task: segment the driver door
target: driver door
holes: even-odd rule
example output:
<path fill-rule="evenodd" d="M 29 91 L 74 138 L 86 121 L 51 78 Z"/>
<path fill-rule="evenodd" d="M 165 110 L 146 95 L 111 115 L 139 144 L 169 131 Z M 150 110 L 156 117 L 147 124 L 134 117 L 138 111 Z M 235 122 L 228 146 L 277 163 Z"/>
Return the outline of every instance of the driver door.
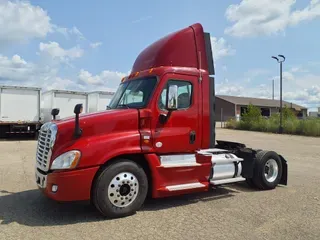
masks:
<path fill-rule="evenodd" d="M 171 74 L 166 74 L 162 82 L 161 91 L 157 98 L 157 105 L 154 110 L 157 117 L 152 124 L 153 134 L 153 143 L 155 151 L 160 154 L 177 153 L 184 153 L 193 152 L 201 147 L 201 134 L 199 122 L 199 89 L 198 78 L 194 76 Z M 169 85 L 175 85 L 178 87 L 177 106 L 177 110 L 169 111 L 165 107 L 168 95 L 167 92 Z M 167 115 L 165 123 L 161 122 L 161 114 Z"/>

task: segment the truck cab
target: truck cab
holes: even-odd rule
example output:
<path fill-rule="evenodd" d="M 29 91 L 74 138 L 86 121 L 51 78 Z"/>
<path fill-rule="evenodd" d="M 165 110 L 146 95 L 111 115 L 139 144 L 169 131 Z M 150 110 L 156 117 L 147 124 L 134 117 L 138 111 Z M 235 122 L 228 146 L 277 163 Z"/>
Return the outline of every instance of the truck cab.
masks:
<path fill-rule="evenodd" d="M 81 114 L 82 104 L 74 106 L 75 117 L 52 121 L 43 125 L 40 131 L 36 156 L 36 179 L 39 189 L 50 198 L 59 201 L 74 201 L 89 200 L 106 217 L 121 217 L 130 215 L 140 209 L 147 196 L 158 198 L 196 192 L 207 191 L 214 186 L 236 182 L 245 181 L 252 187 L 265 190 L 273 189 L 279 184 L 287 185 L 287 162 L 284 157 L 273 151 L 247 149 L 246 144 L 216 140 L 215 128 L 214 89 L 214 66 L 209 33 L 205 33 L 201 24 L 197 23 L 163 37 L 143 50 L 134 62 L 131 74 L 123 79 L 105 112 Z"/>

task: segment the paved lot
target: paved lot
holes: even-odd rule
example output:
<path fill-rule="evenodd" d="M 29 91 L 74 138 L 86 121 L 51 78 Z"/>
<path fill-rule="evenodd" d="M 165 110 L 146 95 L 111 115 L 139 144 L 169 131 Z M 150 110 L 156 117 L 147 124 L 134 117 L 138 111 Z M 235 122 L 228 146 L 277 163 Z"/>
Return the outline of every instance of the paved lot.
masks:
<path fill-rule="evenodd" d="M 36 189 L 33 176 L 35 141 L 11 142 L 0 142 L 0 239 L 118 239 L 210 239 L 300 239 L 320 239 L 320 138 L 312 138 L 292 136 L 279 136 L 271 134 L 255 133 L 217 129 L 217 138 L 221 139 L 244 142 L 251 147 L 273 149 L 282 153 L 289 162 L 289 187 L 279 187 L 275 190 L 263 192 L 252 191 L 244 184 L 235 184 L 231 186 L 217 189 L 210 193 L 199 194 L 161 200 L 149 200 L 143 209 L 134 216 L 115 220 L 105 220 L 91 207 L 83 203 L 73 204 L 59 204 L 51 201 L 42 196 Z"/>

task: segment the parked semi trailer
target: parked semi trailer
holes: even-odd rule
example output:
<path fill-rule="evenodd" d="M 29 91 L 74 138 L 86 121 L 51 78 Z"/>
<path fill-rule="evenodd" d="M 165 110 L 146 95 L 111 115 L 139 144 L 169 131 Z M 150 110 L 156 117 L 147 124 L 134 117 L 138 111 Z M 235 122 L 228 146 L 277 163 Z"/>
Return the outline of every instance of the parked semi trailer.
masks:
<path fill-rule="evenodd" d="M 62 90 L 58 90 L 54 89 L 56 90 L 51 90 L 43 93 L 42 96 L 42 113 L 44 120 L 44 122 L 48 122 L 52 120 L 51 111 L 56 108 L 59 109 L 59 113 L 56 117 L 56 119 L 61 119 L 72 116 L 73 114 L 73 109 L 75 105 L 75 104 L 79 103 L 83 104 L 84 108 L 84 114 L 86 111 L 87 107 L 88 97 L 86 92 L 72 91 Z"/>
<path fill-rule="evenodd" d="M 0 86 L 0 138 L 19 137 L 25 136 L 28 137 L 32 136 L 36 138 L 37 137 L 37 133 L 40 128 L 42 123 L 40 113 L 40 104 L 41 88 L 14 86 Z"/>
<path fill-rule="evenodd" d="M 106 91 L 96 91 L 92 92 L 89 92 L 88 95 L 88 112 L 96 112 L 104 110 L 106 110 L 106 109 L 110 102 L 114 94 L 114 92 Z"/>
<path fill-rule="evenodd" d="M 91 200 L 92 204 L 106 217 L 121 217 L 133 214 L 140 209 L 148 194 L 154 198 L 159 198 L 208 190 L 219 185 L 245 181 L 252 187 L 263 190 L 273 189 L 279 184 L 287 185 L 287 162 L 282 155 L 271 150 L 257 150 L 246 147 L 243 143 L 216 140 L 215 132 L 214 109 L 215 94 L 214 87 L 214 67 L 209 34 L 204 32 L 201 24 L 194 24 L 164 37 L 143 50 L 135 60 L 131 74 L 123 79 L 109 105 L 109 110 L 97 113 L 81 114 L 83 107 L 78 103 L 74 109 L 75 117 L 48 122 L 42 126 L 38 143 L 36 158 L 36 182 L 45 195 L 57 201 Z M 129 96 L 136 96 L 139 92 L 144 96 L 138 101 L 125 101 Z"/>

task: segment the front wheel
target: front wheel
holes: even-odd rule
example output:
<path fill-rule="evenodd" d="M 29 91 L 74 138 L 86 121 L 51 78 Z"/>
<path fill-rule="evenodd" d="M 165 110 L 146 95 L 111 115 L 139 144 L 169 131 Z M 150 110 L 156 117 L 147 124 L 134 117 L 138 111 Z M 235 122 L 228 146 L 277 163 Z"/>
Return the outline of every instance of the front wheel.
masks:
<path fill-rule="evenodd" d="M 95 206 L 105 217 L 114 218 L 122 217 L 134 214 L 143 204 L 148 191 L 148 180 L 143 168 L 132 161 L 128 160 L 120 160 L 117 162 L 112 164 L 101 171 L 97 178 L 95 183 L 94 183 L 92 199 Z"/>
<path fill-rule="evenodd" d="M 256 156 L 256 162 L 255 162 L 253 178 L 247 180 L 248 183 L 248 181 L 256 187 L 262 190 L 266 190 L 273 189 L 278 185 L 281 179 L 282 175 L 282 163 L 280 158 L 276 152 L 272 151 L 259 151 Z"/>

